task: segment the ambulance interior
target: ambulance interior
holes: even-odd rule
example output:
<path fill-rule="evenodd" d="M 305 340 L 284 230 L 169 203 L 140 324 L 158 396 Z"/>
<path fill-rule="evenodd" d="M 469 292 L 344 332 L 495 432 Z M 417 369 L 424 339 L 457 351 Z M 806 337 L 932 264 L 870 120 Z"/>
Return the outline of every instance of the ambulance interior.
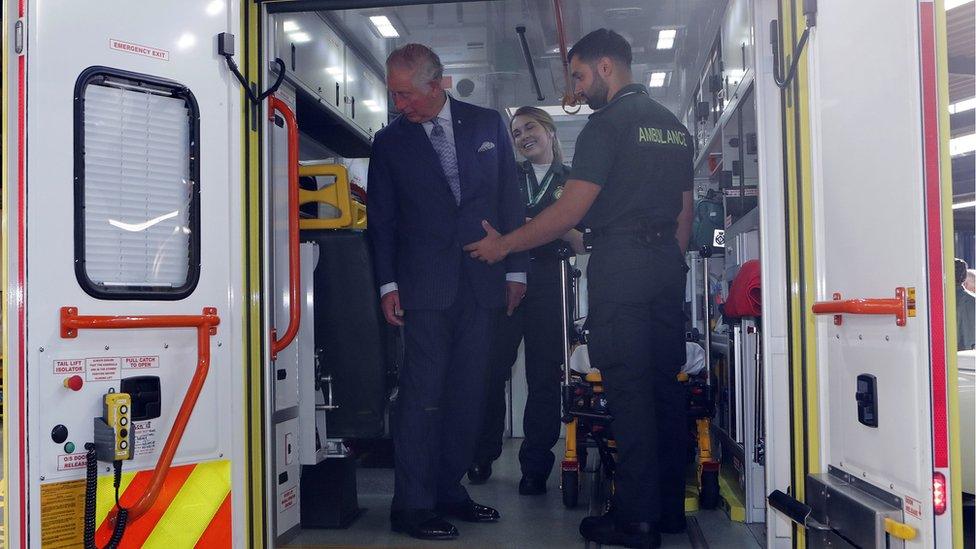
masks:
<path fill-rule="evenodd" d="M 315 2 L 271 3 L 264 39 L 268 83 L 276 78 L 275 57 L 286 65 L 286 77 L 276 93 L 294 111 L 298 130 L 301 197 L 301 242 L 303 323 L 294 344 L 281 351 L 275 364 L 275 536 L 281 546 L 342 545 L 409 545 L 412 541 L 389 532 L 388 506 L 393 487 L 387 406 L 395 396 L 396 369 L 403 354 L 397 331 L 384 324 L 369 263 L 364 207 L 369 195 L 366 179 L 370 138 L 396 115 L 384 87 L 384 61 L 393 48 L 412 41 L 430 45 L 445 65 L 444 87 L 453 97 L 501 112 L 507 121 L 519 105 L 538 105 L 554 116 L 566 162 L 571 164 L 576 138 L 590 112 L 587 106 L 563 106 L 567 80 L 561 50 L 592 29 L 607 27 L 622 33 L 634 48 L 634 80 L 647 85 L 651 96 L 674 112 L 695 137 L 696 228 L 690 252 L 686 310 L 690 344 L 701 350 L 698 381 L 715 400 L 700 413 L 719 473 L 704 480 L 695 471 L 702 454 L 689 459 L 688 534 L 665 536 L 665 546 L 722 547 L 776 546 L 789 536 L 790 522 L 767 510 L 767 465 L 778 460 L 776 476 L 788 475 L 782 459 L 786 448 L 771 441 L 785 431 L 767 412 L 785 409 L 783 378 L 765 370 L 761 319 L 752 316 L 727 322 L 718 311 L 742 265 L 760 260 L 760 148 L 763 142 L 756 106 L 756 57 L 769 55 L 768 43 L 757 40 L 755 4 L 741 0 L 668 0 L 655 2 L 566 0 L 561 2 L 503 0 L 487 2 Z M 521 352 L 507 388 L 506 448 L 488 484 L 468 487 L 474 499 L 501 509 L 501 524 L 465 526 L 459 546 L 562 547 L 583 543 L 576 528 L 582 516 L 598 513 L 605 500 L 594 465 L 580 474 L 579 487 L 569 486 L 557 463 L 544 498 L 518 497 L 517 445 L 526 390 Z M 279 296 L 270 320 L 281 334 L 288 319 L 287 212 L 288 123 L 279 112 L 267 137 L 271 252 L 270 295 Z M 953 103 L 972 93 L 972 72 L 956 77 Z M 574 260 L 581 273 L 578 316 L 586 316 L 585 255 Z M 972 153 L 953 161 L 963 179 L 972 162 Z M 972 15 L 956 9 L 950 20 L 973 27 Z M 703 509 L 698 495 L 702 489 L 721 493 Z M 960 124 L 959 134 L 973 131 L 971 110 Z M 967 235 L 965 215 L 971 210 L 959 210 L 961 235 Z M 775 148 L 780 136 L 765 136 L 767 146 Z M 766 395 L 778 393 L 777 402 L 765 403 Z M 768 383 L 781 384 L 781 392 L 766 389 Z"/>
<path fill-rule="evenodd" d="M 763 314 L 727 319 L 721 309 L 740 270 L 756 260 L 784 277 L 789 254 L 763 261 L 764 239 L 786 240 L 788 220 L 769 212 L 783 209 L 785 172 L 780 110 L 788 102 L 773 82 L 768 22 L 779 17 L 778 2 L 755 0 L 501 0 L 460 2 L 395 0 L 258 1 L 261 81 L 264 88 L 281 79 L 264 116 L 250 119 L 260 126 L 260 202 L 262 324 L 272 329 L 260 399 L 264 405 L 264 520 L 264 537 L 278 547 L 425 547 L 434 545 L 390 532 L 389 505 L 394 490 L 389 412 L 403 355 L 401 336 L 382 316 L 370 258 L 367 172 L 372 136 L 396 116 L 384 83 L 386 55 L 401 45 L 415 41 L 432 47 L 445 65 L 444 89 L 457 99 L 499 111 L 506 123 L 521 105 L 540 106 L 554 117 L 565 162 L 571 164 L 577 137 L 591 111 L 584 105 L 563 104 L 568 84 L 563 52 L 586 33 L 604 26 L 620 33 L 633 45 L 633 77 L 685 124 L 695 139 L 695 226 L 689 253 L 685 311 L 691 360 L 688 367 L 689 435 L 698 445 L 688 458 L 686 501 L 688 533 L 664 536 L 663 547 L 795 547 L 803 529 L 766 501 L 770 494 L 796 483 L 792 454 L 803 437 L 794 424 L 793 383 L 785 350 L 764 348 L 764 331 L 789 323 L 787 285 L 762 287 Z M 518 451 L 526 393 L 524 357 L 521 350 L 506 390 L 505 447 L 487 484 L 467 487 L 475 501 L 498 508 L 503 518 L 496 524 L 458 524 L 462 537 L 439 547 L 576 547 L 585 543 L 577 531 L 581 518 L 602 512 L 610 489 L 602 476 L 599 448 L 583 446 L 586 462 L 570 475 L 561 469 L 565 438 L 554 447 L 557 459 L 544 496 L 520 497 Z M 976 266 L 976 175 L 976 103 L 973 58 L 976 17 L 972 1 L 954 1 L 947 9 L 954 242 L 955 255 Z M 976 495 L 976 351 L 961 351 L 958 364 L 961 470 L 965 548 L 974 547 Z M 586 255 L 575 258 L 578 320 L 586 316 Z M 858 546 L 825 534 L 810 546 Z M 110 494 L 110 471 L 101 472 L 99 494 Z M 0 505 L 11 506 L 13 485 L 0 494 Z M 106 497 L 99 504 L 99 524 L 110 506 Z M 902 539 L 888 536 L 888 547 L 904 547 Z M 849 405 L 856 422 L 858 416 L 852 387 Z M 177 357 L 192 365 L 190 350 Z M 12 362 L 3 357 L 5 378 Z"/>

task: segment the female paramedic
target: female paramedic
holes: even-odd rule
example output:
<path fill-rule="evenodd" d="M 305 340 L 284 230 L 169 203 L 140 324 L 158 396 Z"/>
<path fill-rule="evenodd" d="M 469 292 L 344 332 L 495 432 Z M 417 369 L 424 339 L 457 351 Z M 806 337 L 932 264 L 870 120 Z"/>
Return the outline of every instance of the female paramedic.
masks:
<path fill-rule="evenodd" d="M 491 463 L 501 455 L 505 415 L 505 383 L 511 374 L 511 368 L 516 359 L 520 342 L 525 338 L 525 368 L 528 391 L 523 420 L 524 438 L 519 454 L 522 477 L 518 487 L 521 495 L 538 495 L 546 492 L 546 482 L 555 460 L 552 450 L 560 434 L 560 381 L 562 373 L 562 313 L 560 297 L 560 261 L 556 251 L 568 244 L 577 254 L 583 250 L 582 235 L 577 229 L 571 229 L 561 239 L 531 250 L 527 289 L 523 303 L 509 317 L 503 309 L 497 322 L 489 360 L 489 375 L 485 412 L 474 460 L 468 472 L 471 484 L 482 484 L 491 476 Z M 556 201 L 562 193 L 569 167 L 564 165 L 553 118 L 537 107 L 523 106 L 514 113 L 510 126 L 516 149 L 526 160 L 518 166 L 529 218 Z"/>

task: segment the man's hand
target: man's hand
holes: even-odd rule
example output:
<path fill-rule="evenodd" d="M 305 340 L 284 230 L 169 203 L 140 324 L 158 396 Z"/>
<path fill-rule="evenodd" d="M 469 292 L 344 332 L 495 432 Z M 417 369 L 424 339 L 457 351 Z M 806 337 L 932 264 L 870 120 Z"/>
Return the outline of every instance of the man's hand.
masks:
<path fill-rule="evenodd" d="M 561 237 L 562 240 L 569 243 L 574 252 L 578 255 L 585 254 L 586 252 L 585 246 L 583 240 L 583 236 L 582 232 L 576 229 L 570 229 L 566 234 Z"/>
<path fill-rule="evenodd" d="M 400 307 L 399 293 L 396 289 L 382 296 L 381 301 L 381 308 L 385 318 L 388 323 L 394 326 L 404 326 L 403 311 Z"/>
<path fill-rule="evenodd" d="M 510 250 L 501 234 L 493 228 L 487 220 L 483 220 L 482 225 L 486 232 L 486 237 L 479 241 L 465 246 L 464 250 L 470 252 L 471 257 L 475 258 L 490 264 L 496 263 L 504 259 L 510 251 Z"/>
<path fill-rule="evenodd" d="M 507 284 L 507 316 L 511 317 L 516 309 L 520 304 L 526 292 L 526 285 L 520 282 L 508 281 Z"/>

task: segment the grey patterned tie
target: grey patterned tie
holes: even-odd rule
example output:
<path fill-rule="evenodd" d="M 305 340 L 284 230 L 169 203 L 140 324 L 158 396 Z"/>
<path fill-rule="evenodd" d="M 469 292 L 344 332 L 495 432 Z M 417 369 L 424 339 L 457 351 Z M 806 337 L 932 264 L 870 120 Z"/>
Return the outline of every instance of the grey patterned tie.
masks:
<path fill-rule="evenodd" d="M 443 128 L 439 123 L 439 117 L 435 117 L 431 121 L 433 127 L 430 136 L 431 143 L 440 160 L 441 165 L 447 178 L 450 188 L 458 205 L 460 203 L 461 193 L 458 166 L 455 147 L 454 144 L 449 141 Z"/>

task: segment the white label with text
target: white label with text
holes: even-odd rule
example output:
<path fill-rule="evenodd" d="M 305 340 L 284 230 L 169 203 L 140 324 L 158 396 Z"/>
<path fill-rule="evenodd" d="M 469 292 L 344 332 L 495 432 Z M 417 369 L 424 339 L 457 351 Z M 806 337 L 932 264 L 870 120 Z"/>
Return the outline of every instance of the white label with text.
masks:
<path fill-rule="evenodd" d="M 120 379 L 120 359 L 117 357 L 97 357 L 85 359 L 86 377 L 88 382 L 105 381 L 111 381 Z"/>
<path fill-rule="evenodd" d="M 81 374 L 85 372 L 85 361 L 82 359 L 62 359 L 53 361 L 53 370 L 55 375 L 62 375 Z"/>
<path fill-rule="evenodd" d="M 87 455 L 84 453 L 73 453 L 71 454 L 63 454 L 58 456 L 58 465 L 57 467 L 58 471 L 81 469 L 85 468 L 87 463 Z"/>
<path fill-rule="evenodd" d="M 126 357 L 122 357 L 122 367 L 125 369 L 144 369 L 159 368 L 159 356 L 128 356 Z"/>

